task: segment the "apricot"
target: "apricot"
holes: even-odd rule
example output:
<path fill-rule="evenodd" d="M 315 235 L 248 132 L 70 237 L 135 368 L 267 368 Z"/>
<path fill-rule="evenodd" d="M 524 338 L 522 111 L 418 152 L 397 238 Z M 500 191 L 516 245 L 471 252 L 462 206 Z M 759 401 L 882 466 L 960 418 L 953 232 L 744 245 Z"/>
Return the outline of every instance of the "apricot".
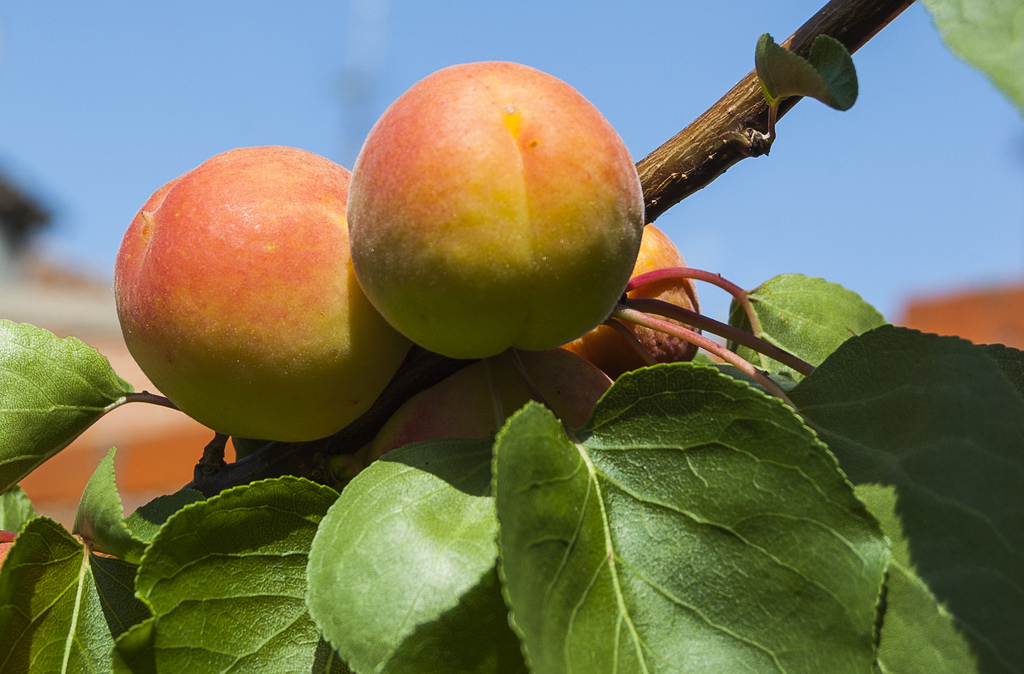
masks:
<path fill-rule="evenodd" d="M 350 172 L 317 154 L 287 147 L 255 147 L 232 150 L 214 157 L 162 187 L 143 205 L 125 234 L 115 262 L 115 301 L 126 344 L 136 361 L 157 388 L 187 414 L 216 431 L 235 436 L 285 441 L 313 440 L 337 432 L 369 408 L 395 372 L 411 345 L 376 312 L 361 290 L 351 264 L 345 213 Z"/>
<path fill-rule="evenodd" d="M 646 365 L 645 361 L 618 331 L 602 324 L 583 336 L 563 346 L 565 348 L 585 358 L 614 379 L 623 373 Z M 646 225 L 641 246 L 631 278 L 660 269 L 686 266 L 684 259 L 669 237 L 652 225 Z M 654 358 L 657 362 L 675 362 L 688 357 L 692 349 L 683 339 L 642 326 L 628 323 L 627 327 Z M 629 292 L 627 297 L 660 299 L 691 310 L 698 310 L 696 290 L 691 278 L 680 281 L 670 280 L 647 285 Z"/>
<path fill-rule="evenodd" d="M 379 431 L 368 450 L 367 459 L 371 461 L 396 448 L 416 441 L 452 437 L 484 437 L 498 430 L 489 380 L 493 382 L 499 397 L 503 417 L 507 418 L 531 400 L 531 392 L 515 365 L 509 351 L 486 361 L 491 373 L 486 372 L 484 360 L 471 364 L 432 387 L 418 393 L 401 406 Z M 542 351 L 523 351 L 519 353 L 524 369 L 536 388 L 555 414 L 570 428 L 578 428 L 584 425 L 597 401 L 611 385 L 611 380 L 597 368 L 582 358 L 563 349 Z"/>
<path fill-rule="evenodd" d="M 421 80 L 396 100 L 372 128 L 353 168 L 348 213 L 354 270 L 370 301 L 395 328 L 428 350 L 459 358 L 489 357 L 513 346 L 533 350 L 552 349 L 591 330 L 609 315 L 627 283 L 640 245 L 644 207 L 638 174 L 624 142 L 597 109 L 568 84 L 532 68 L 514 63 L 488 62 L 447 67 Z"/>

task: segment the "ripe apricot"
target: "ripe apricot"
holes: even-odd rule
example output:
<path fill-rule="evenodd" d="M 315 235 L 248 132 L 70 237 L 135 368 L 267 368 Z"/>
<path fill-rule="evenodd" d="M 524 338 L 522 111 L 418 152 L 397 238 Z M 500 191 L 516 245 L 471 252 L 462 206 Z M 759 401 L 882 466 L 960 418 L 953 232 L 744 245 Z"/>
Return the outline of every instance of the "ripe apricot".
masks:
<path fill-rule="evenodd" d="M 554 348 L 589 331 L 609 315 L 626 284 L 640 245 L 643 226 L 643 203 L 638 174 L 623 141 L 596 108 L 568 84 L 532 68 L 514 63 L 488 62 L 448 67 L 418 82 L 391 105 L 370 132 L 354 166 L 348 209 L 353 261 L 357 277 L 373 304 L 395 328 L 426 349 L 457 358 L 489 357 L 512 346 L 535 350 Z"/>
<path fill-rule="evenodd" d="M 240 148 L 216 156 L 159 189 L 138 212 L 124 236 L 115 264 L 116 304 L 126 344 L 136 361 L 158 389 L 186 413 L 213 429 L 229 435 L 287 441 L 312 440 L 338 431 L 369 408 L 397 369 L 411 345 L 379 315 L 363 294 L 351 266 L 345 217 L 349 171 L 308 151 L 283 147 Z"/>

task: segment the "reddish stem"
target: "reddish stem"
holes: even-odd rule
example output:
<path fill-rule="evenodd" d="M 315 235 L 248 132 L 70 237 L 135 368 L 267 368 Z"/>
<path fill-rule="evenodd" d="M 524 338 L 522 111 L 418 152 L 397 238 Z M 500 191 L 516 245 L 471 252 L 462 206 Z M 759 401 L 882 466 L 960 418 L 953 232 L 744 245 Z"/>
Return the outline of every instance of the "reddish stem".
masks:
<path fill-rule="evenodd" d="M 630 329 L 619 320 L 608 318 L 603 324 L 617 331 L 627 342 L 634 351 L 639 355 L 646 365 L 651 366 L 656 365 L 659 363 Z"/>
<path fill-rule="evenodd" d="M 752 364 L 721 345 L 694 331 L 662 319 L 654 317 L 619 303 L 612 313 L 613 317 L 640 325 L 672 335 L 691 343 L 709 352 L 736 367 L 756 381 L 773 395 L 779 398 L 792 407 L 792 403 L 778 385 L 768 377 L 766 373 L 756 368 Z"/>
<path fill-rule="evenodd" d="M 6 531 L 0 530 L 0 543 L 9 543 L 14 541 L 16 537 L 16 532 Z"/>
<path fill-rule="evenodd" d="M 662 300 L 642 298 L 627 298 L 623 304 L 648 314 L 654 314 L 674 319 L 702 329 L 752 349 L 789 367 L 805 376 L 813 372 L 814 366 L 792 354 L 764 340 L 739 329 L 690 310 Z"/>
<path fill-rule="evenodd" d="M 761 329 L 759 320 L 751 305 L 746 291 L 737 285 L 723 278 L 720 274 L 689 267 L 671 267 L 657 270 L 639 275 L 630 280 L 626 288 L 626 292 L 657 282 L 676 279 L 691 279 L 700 280 L 715 285 L 729 293 L 743 308 L 751 324 L 751 333 L 756 337 L 760 337 Z"/>

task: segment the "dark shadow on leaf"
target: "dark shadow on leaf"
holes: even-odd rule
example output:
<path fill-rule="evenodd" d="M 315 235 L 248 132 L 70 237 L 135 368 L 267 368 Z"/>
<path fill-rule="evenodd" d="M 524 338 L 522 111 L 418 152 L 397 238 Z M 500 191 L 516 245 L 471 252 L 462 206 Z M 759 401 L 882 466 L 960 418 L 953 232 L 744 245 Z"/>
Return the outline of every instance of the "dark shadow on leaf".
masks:
<path fill-rule="evenodd" d="M 1019 371 L 1022 356 L 999 349 L 997 363 L 990 350 L 957 338 L 932 335 L 886 325 L 845 343 L 790 394 L 804 418 L 828 445 L 853 483 L 893 485 L 897 496 L 897 511 L 909 543 L 911 563 L 939 601 L 954 613 L 959 628 L 968 636 L 984 671 L 1024 671 L 1024 543 L 1024 398 L 1005 373 Z"/>
<path fill-rule="evenodd" d="M 433 475 L 468 495 L 477 496 L 489 496 L 491 492 L 491 464 L 493 437 L 485 438 L 453 438 L 424 441 L 410 444 L 387 453 L 379 461 L 399 463 Z"/>

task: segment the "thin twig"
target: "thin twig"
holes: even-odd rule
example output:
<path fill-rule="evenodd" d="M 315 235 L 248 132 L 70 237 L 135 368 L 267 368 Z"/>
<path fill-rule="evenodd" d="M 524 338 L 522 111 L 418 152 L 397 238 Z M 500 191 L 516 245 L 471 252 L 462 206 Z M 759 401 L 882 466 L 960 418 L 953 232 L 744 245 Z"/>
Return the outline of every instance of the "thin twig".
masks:
<path fill-rule="evenodd" d="M 658 364 L 657 360 L 647 349 L 637 337 L 627 326 L 617 319 L 609 318 L 603 324 L 619 333 L 622 337 L 643 361 L 646 365 L 651 366 Z"/>
<path fill-rule="evenodd" d="M 737 285 L 723 278 L 721 274 L 688 267 L 669 267 L 639 275 L 631 279 L 626 289 L 627 292 L 646 285 L 673 279 L 691 279 L 700 280 L 714 285 L 728 292 L 743 308 L 751 324 L 751 331 L 754 336 L 761 337 L 761 328 L 759 320 L 749 300 L 748 293 Z"/>
<path fill-rule="evenodd" d="M 711 318 L 662 300 L 643 298 L 627 298 L 623 304 L 648 314 L 654 314 L 677 320 L 692 326 L 697 327 L 747 347 L 779 362 L 806 376 L 813 372 L 814 366 L 794 355 L 764 340 L 749 333 Z"/>
<path fill-rule="evenodd" d="M 733 352 L 698 333 L 665 320 L 660 319 L 619 303 L 611 315 L 616 318 L 670 334 L 692 343 L 736 367 L 756 381 L 773 395 L 779 398 L 792 407 L 794 407 L 782 389 L 763 372 Z"/>
<path fill-rule="evenodd" d="M 139 392 L 133 392 L 126 395 L 125 403 L 136 402 L 140 402 L 152 404 L 165 407 L 176 410 L 180 410 L 171 400 L 161 395 L 148 392 L 149 391 L 143 391 Z"/>

